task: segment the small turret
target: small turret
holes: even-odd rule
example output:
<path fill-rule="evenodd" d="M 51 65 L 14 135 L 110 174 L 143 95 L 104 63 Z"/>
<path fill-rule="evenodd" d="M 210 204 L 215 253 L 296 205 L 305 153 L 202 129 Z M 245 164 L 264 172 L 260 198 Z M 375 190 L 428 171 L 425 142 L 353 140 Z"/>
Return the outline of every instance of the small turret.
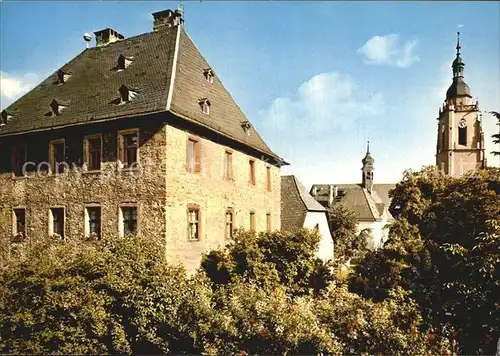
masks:
<path fill-rule="evenodd" d="M 372 192 L 374 175 L 373 173 L 374 169 L 374 159 L 371 155 L 369 145 L 369 140 L 367 143 L 367 151 L 365 156 L 362 160 L 363 165 L 362 170 L 362 187 L 366 189 L 370 193 Z"/>

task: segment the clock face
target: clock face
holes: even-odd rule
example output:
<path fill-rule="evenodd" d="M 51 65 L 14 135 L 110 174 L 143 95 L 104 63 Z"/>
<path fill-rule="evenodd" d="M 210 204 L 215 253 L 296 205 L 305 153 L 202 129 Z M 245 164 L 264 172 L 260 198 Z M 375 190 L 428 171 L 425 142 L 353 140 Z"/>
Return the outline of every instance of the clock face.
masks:
<path fill-rule="evenodd" d="M 459 121 L 459 125 L 458 123 L 459 128 L 463 128 L 467 127 L 467 124 L 465 119 L 462 119 Z"/>

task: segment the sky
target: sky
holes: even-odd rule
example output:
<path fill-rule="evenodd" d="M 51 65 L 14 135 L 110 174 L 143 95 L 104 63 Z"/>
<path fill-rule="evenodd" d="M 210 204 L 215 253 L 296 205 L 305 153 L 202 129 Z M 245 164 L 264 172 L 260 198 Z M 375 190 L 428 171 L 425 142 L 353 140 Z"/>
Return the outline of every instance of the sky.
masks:
<path fill-rule="evenodd" d="M 365 156 L 367 139 L 375 162 L 375 183 L 393 183 L 399 181 L 405 169 L 419 170 L 422 166 L 435 164 L 435 156 L 438 112 L 452 79 L 451 64 L 455 57 L 456 31 L 461 31 L 462 57 L 465 63 L 465 79 L 483 111 L 500 111 L 500 2 L 375 2 L 223 1 L 184 1 L 185 25 L 187 31 L 240 107 L 270 147 L 291 165 L 282 169 L 283 174 L 295 174 L 307 188 L 314 183 L 361 183 L 361 159 Z M 152 31 L 152 12 L 179 6 L 179 2 L 165 1 L 118 2 L 104 1 L 20 1 L 0 0 L 0 107 L 4 108 L 82 51 L 85 45 L 81 35 L 110 27 L 128 37 Z M 495 149 L 490 137 L 499 130 L 493 117 L 485 112 L 483 122 L 487 153 Z M 500 158 L 488 154 L 488 165 L 500 166 Z"/>

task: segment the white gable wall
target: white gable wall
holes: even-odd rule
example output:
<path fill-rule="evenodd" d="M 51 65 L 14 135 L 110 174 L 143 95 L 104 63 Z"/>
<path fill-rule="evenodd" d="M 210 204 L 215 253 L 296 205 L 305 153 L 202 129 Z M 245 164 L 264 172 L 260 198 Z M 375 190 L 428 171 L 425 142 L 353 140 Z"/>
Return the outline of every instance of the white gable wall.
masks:
<path fill-rule="evenodd" d="M 334 253 L 334 246 L 327 219 L 326 212 L 307 212 L 307 214 L 304 223 L 304 228 L 313 229 L 318 225 L 320 236 L 321 234 L 322 239 L 321 239 L 318 251 L 317 256 L 324 261 L 328 260 L 333 259 Z"/>

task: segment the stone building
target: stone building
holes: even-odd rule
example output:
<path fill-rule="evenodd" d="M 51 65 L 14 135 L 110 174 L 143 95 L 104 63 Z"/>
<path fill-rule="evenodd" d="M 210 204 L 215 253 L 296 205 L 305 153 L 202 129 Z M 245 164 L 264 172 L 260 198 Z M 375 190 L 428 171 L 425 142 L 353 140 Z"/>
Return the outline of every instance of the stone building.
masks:
<path fill-rule="evenodd" d="M 354 213 L 357 219 L 357 224 L 358 232 L 365 229 L 370 229 L 371 238 L 368 242 L 368 247 L 372 249 L 377 249 L 386 241 L 388 231 L 384 229 L 385 225 L 393 220 L 393 218 L 389 211 L 390 202 L 389 191 L 396 186 L 393 184 L 374 184 L 374 159 L 370 152 L 368 143 L 366 155 L 362 160 L 363 165 L 362 170 L 362 184 L 314 184 L 311 189 L 310 193 L 321 205 L 330 210 L 336 206 L 341 205 Z"/>
<path fill-rule="evenodd" d="M 326 208 L 317 202 L 295 176 L 291 175 L 281 177 L 281 231 L 294 233 L 303 228 L 312 229 L 316 229 L 322 237 L 319 246 L 317 257 L 325 261 L 333 259 L 334 247 L 332 236 L 329 227 L 327 212 Z"/>
<path fill-rule="evenodd" d="M 109 28 L 95 32 L 97 46 L 86 49 L 2 112 L 0 130 L 0 239 L 5 251 L 10 239 L 19 240 L 53 235 L 62 237 L 104 239 L 108 237 L 139 233 L 164 240 L 167 259 L 172 262 L 182 262 L 191 270 L 197 267 L 202 252 L 226 242 L 237 227 L 259 231 L 280 229 L 280 166 L 286 163 L 269 148 L 226 90 L 215 71 L 205 60 L 184 29 L 181 10 L 153 12 L 153 32 L 128 38 Z"/>
<path fill-rule="evenodd" d="M 453 80 L 446 94 L 446 99 L 439 110 L 436 154 L 436 166 L 450 176 L 459 177 L 470 171 L 486 167 L 486 163 L 483 131 L 478 100 L 473 101 L 469 87 L 464 80 L 464 63 L 461 57 L 459 37 L 457 38 L 456 57 L 452 64 Z"/>

